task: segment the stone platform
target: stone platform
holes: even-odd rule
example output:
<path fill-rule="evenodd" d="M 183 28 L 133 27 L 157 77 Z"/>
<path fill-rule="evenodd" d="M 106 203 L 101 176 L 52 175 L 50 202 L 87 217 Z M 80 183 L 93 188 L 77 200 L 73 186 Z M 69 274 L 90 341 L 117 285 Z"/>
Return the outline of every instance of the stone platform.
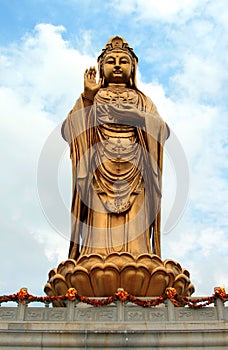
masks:
<path fill-rule="evenodd" d="M 67 307 L 32 306 L 35 304 L 25 305 L 19 302 L 18 307 L 0 306 L 0 350 L 14 350 L 18 349 L 22 350 L 41 349 L 51 350 L 58 349 L 64 350 L 75 349 L 117 349 L 132 348 L 141 350 L 146 349 L 217 349 L 228 349 L 228 309 L 221 300 L 217 298 L 215 306 L 198 309 L 191 309 L 187 307 L 175 307 L 170 300 L 159 306 L 148 308 L 140 307 L 129 302 L 125 303 L 119 301 L 107 306 L 95 307 L 78 302 L 67 302 Z"/>

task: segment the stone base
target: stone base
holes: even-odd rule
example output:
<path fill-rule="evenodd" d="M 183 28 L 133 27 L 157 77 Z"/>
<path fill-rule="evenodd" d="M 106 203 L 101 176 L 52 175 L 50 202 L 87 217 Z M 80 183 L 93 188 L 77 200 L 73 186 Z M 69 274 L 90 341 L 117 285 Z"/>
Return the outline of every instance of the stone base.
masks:
<path fill-rule="evenodd" d="M 43 349 L 48 350 L 59 349 L 63 350 L 78 349 L 121 349 L 129 347 L 135 349 L 179 349 L 201 349 L 220 350 L 228 348 L 228 307 L 224 307 L 223 302 L 218 299 L 215 307 L 209 307 L 201 309 L 191 309 L 184 307 L 174 307 L 170 301 L 158 307 L 144 308 L 128 303 L 124 304 L 118 301 L 108 306 L 95 307 L 75 302 L 69 302 L 66 308 L 55 308 L 27 306 L 19 303 L 19 307 L 0 307 L 0 350 L 20 350 Z"/>

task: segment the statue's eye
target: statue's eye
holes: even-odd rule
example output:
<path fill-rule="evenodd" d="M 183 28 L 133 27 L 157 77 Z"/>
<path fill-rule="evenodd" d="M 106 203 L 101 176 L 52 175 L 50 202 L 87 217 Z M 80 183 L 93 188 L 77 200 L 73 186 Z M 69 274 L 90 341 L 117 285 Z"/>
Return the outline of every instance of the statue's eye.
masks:
<path fill-rule="evenodd" d="M 120 63 L 123 64 L 128 64 L 129 62 L 129 60 L 124 58 L 120 60 Z"/>
<path fill-rule="evenodd" d="M 111 58 L 109 59 L 108 59 L 104 62 L 107 64 L 114 64 L 115 62 L 115 60 Z"/>

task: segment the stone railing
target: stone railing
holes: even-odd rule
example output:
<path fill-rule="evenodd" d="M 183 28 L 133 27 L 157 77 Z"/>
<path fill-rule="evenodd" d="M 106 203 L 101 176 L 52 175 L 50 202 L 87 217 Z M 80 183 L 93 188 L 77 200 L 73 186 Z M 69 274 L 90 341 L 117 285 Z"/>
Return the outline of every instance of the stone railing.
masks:
<path fill-rule="evenodd" d="M 66 307 L 51 307 L 47 302 L 43 308 L 42 304 L 38 306 L 33 306 L 33 303 L 30 304 L 19 302 L 16 307 L 12 306 L 4 306 L 4 302 L 0 308 L 0 322 L 10 322 L 14 321 L 27 322 L 104 322 L 147 322 L 151 323 L 156 322 L 165 322 L 174 321 L 178 322 L 201 321 L 219 321 L 228 322 L 228 309 L 220 298 L 217 298 L 214 306 L 212 306 L 195 309 L 187 307 L 175 307 L 168 298 L 165 303 L 154 307 L 141 307 L 128 302 L 124 303 L 118 300 L 109 305 L 100 307 L 95 307 L 76 301 L 66 301 Z"/>
<path fill-rule="evenodd" d="M 64 350 L 87 349 L 121 349 L 128 347 L 141 350 L 146 349 L 197 349 L 226 350 L 228 346 L 228 309 L 220 298 L 217 298 L 214 304 L 201 308 L 193 309 L 189 307 L 175 307 L 170 299 L 156 307 L 144 307 L 136 305 L 128 301 L 123 302 L 118 300 L 108 305 L 95 307 L 78 301 L 65 301 L 67 307 L 51 307 L 47 302 L 44 307 L 36 303 L 28 303 L 24 301 L 17 301 L 17 306 L 5 306 L 4 302 L 0 308 L 0 350 L 7 350 L 41 350 L 59 349 Z"/>

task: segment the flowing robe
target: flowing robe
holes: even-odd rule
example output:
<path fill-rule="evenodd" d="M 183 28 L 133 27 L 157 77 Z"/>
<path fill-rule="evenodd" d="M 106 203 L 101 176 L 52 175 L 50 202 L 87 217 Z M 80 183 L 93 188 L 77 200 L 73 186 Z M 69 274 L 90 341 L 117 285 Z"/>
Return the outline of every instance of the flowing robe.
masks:
<path fill-rule="evenodd" d="M 113 252 L 128 252 L 135 256 L 145 253 L 154 253 L 160 256 L 160 215 L 163 145 L 169 134 L 168 127 L 158 114 L 156 108 L 149 98 L 138 90 L 126 88 L 109 87 L 98 90 L 91 107 L 84 108 L 82 97 L 78 100 L 62 126 L 62 135 L 70 144 L 72 164 L 72 228 L 69 258 L 77 259 L 82 256 L 94 253 L 106 256 Z M 126 109 L 122 119 L 120 119 L 109 112 L 109 104 L 122 107 L 126 104 L 138 110 L 141 117 L 131 118 Z"/>

